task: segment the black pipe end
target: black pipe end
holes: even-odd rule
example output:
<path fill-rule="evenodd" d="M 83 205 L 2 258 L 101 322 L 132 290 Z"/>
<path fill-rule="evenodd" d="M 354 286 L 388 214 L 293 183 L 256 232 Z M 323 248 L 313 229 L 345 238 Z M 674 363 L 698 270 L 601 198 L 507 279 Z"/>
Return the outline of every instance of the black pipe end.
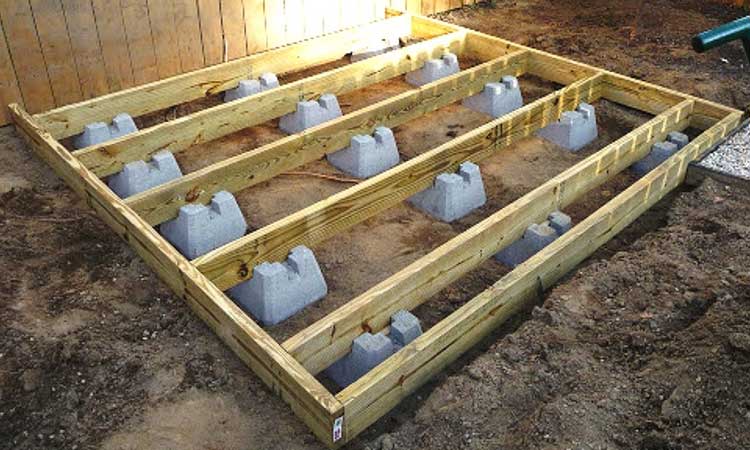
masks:
<path fill-rule="evenodd" d="M 695 36 L 691 39 L 692 47 L 696 52 L 701 53 L 705 52 L 707 50 L 705 42 L 701 35 L 700 34 Z"/>

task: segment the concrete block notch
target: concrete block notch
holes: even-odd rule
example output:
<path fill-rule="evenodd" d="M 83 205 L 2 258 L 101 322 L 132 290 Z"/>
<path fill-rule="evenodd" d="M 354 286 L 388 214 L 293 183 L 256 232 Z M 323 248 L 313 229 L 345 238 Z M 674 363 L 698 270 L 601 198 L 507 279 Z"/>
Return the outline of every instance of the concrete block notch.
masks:
<path fill-rule="evenodd" d="M 410 203 L 419 209 L 444 222 L 451 222 L 465 216 L 486 203 L 486 196 L 480 170 L 476 164 L 469 162 L 461 164 L 457 173 L 444 173 L 437 176 L 432 187 L 416 194 L 409 199 Z"/>
<path fill-rule="evenodd" d="M 140 161 L 135 161 L 126 164 L 121 171 L 109 177 L 107 181 L 108 185 L 116 194 L 122 198 L 126 198 L 181 177 L 182 173 L 180 168 L 173 154 L 168 151 L 164 150 L 154 154 L 150 162 Z"/>
<path fill-rule="evenodd" d="M 464 106 L 475 111 L 489 115 L 494 118 L 498 118 L 515 110 L 523 107 L 523 98 L 517 77 L 511 76 L 503 76 L 501 83 L 487 83 L 481 93 L 466 98 L 461 102 Z"/>
<path fill-rule="evenodd" d="M 360 135 L 352 137 L 350 146 L 345 149 L 327 155 L 328 162 L 341 171 L 356 178 L 367 178 L 383 172 L 397 165 L 400 161 L 397 145 L 393 132 L 389 128 L 383 127 L 377 127 L 373 135 Z"/>
<path fill-rule="evenodd" d="M 121 113 L 114 117 L 111 123 L 97 122 L 86 125 L 83 132 L 74 138 L 74 144 L 75 148 L 80 149 L 106 142 L 139 131 L 132 117 L 126 113 Z"/>
<path fill-rule="evenodd" d="M 563 113 L 559 121 L 555 122 L 536 132 L 537 136 L 552 142 L 570 151 L 574 152 L 578 151 L 596 139 L 598 134 L 595 109 L 592 105 L 582 102 L 575 111 L 567 111 Z"/>
<path fill-rule="evenodd" d="M 400 48 L 400 38 L 395 35 L 379 38 L 371 39 L 355 43 L 352 49 L 350 60 L 353 63 L 375 56 L 389 52 Z"/>
<path fill-rule="evenodd" d="M 224 102 L 229 102 L 254 95 L 281 86 L 275 74 L 268 72 L 263 74 L 257 79 L 253 79 L 241 80 L 238 86 L 232 89 L 225 91 L 224 96 Z"/>
<path fill-rule="evenodd" d="M 351 352 L 337 361 L 325 370 L 326 375 L 342 388 L 351 384 L 421 335 L 422 331 L 419 319 L 408 311 L 400 310 L 391 316 L 390 333 L 387 337 L 383 332 L 377 334 L 365 333 L 354 339 Z"/>
<path fill-rule="evenodd" d="M 160 225 L 160 232 L 171 244 L 187 258 L 191 260 L 242 237 L 247 229 L 247 225 L 234 196 L 225 190 L 215 194 L 209 205 L 195 204 L 184 205 L 180 208 L 177 218 L 171 220 Z"/>
<path fill-rule="evenodd" d="M 284 115 L 280 120 L 279 126 L 282 131 L 288 134 L 295 134 L 310 128 L 342 116 L 342 112 L 335 94 L 324 94 L 316 101 L 302 101 L 297 104 L 297 111 Z"/>
<path fill-rule="evenodd" d="M 667 137 L 666 141 L 654 143 L 648 155 L 632 165 L 631 169 L 637 176 L 641 177 L 645 175 L 668 159 L 689 143 L 688 136 L 680 132 L 670 132 Z"/>
<path fill-rule="evenodd" d="M 253 278 L 229 290 L 228 294 L 247 312 L 267 326 L 275 325 L 287 319 L 311 304 L 327 296 L 327 285 L 320 268 L 313 253 L 308 247 L 298 246 L 291 250 L 286 262 L 263 263 L 253 268 Z"/>
<path fill-rule="evenodd" d="M 512 268 L 515 268 L 540 251 L 572 228 L 572 221 L 570 217 L 559 211 L 555 211 L 548 216 L 548 220 L 539 224 L 531 224 L 525 231 L 522 238 L 513 243 L 494 256 L 497 261 Z"/>
<path fill-rule="evenodd" d="M 425 62 L 422 68 L 406 73 L 406 81 L 413 86 L 419 87 L 443 78 L 460 72 L 459 62 L 457 56 L 452 53 L 446 53 L 442 58 L 436 59 L 431 59 Z"/>

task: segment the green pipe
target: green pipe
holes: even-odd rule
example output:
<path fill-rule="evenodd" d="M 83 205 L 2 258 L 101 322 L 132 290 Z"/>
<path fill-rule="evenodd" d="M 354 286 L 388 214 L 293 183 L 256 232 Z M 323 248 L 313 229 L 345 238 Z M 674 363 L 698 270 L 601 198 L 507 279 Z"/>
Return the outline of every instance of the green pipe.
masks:
<path fill-rule="evenodd" d="M 704 32 L 696 36 L 692 40 L 692 45 L 696 52 L 701 53 L 736 40 L 741 40 L 748 58 L 750 61 L 750 16 L 747 16 Z"/>

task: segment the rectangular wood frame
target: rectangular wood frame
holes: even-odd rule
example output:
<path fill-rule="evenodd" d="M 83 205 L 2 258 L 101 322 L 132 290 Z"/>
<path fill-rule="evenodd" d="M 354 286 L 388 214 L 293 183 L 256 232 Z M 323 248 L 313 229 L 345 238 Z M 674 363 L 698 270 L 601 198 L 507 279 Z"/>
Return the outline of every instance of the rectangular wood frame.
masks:
<path fill-rule="evenodd" d="M 324 444 L 334 448 L 345 444 L 559 279 L 683 181 L 689 164 L 739 124 L 741 111 L 433 19 L 390 10 L 384 20 L 31 116 L 20 105 L 9 105 L 16 127 L 35 151 L 106 221 L 266 384 L 284 400 Z M 283 260 L 294 245 L 315 245 L 399 203 L 430 185 L 437 174 L 455 170 L 463 161 L 480 161 L 551 123 L 583 101 L 592 102 L 603 99 L 653 114 L 653 119 L 551 179 L 284 342 L 278 343 L 226 296 L 223 291 L 249 278 L 256 263 Z M 565 87 L 421 155 L 194 260 L 186 260 L 153 227 L 175 216 L 180 206 L 192 202 L 207 203 L 216 191 L 239 191 L 346 146 L 353 135 L 370 133 L 379 125 L 393 127 L 483 90 L 485 84 L 509 75 L 531 74 Z M 520 237 L 530 223 L 542 221 L 551 211 L 566 207 L 646 155 L 652 144 L 691 125 L 704 131 L 687 146 L 554 242 L 347 388 L 334 396 L 314 376 L 349 351 L 353 339 L 365 331 L 376 332 L 387 329 L 390 315 L 400 309 L 413 309 Z M 100 178 L 116 172 L 127 162 L 143 159 L 164 148 L 176 152 L 292 112 L 300 99 L 313 99 L 325 92 L 341 94 L 406 73 L 449 51 L 483 61 L 475 67 L 382 101 L 316 127 L 222 161 L 123 201 Z M 58 140 L 80 133 L 88 122 L 109 121 L 119 112 L 142 115 L 233 88 L 239 80 L 268 71 L 285 74 L 345 57 L 355 41 L 393 34 L 423 38 L 417 44 L 281 86 L 249 98 L 200 111 L 91 148 L 70 152 Z"/>

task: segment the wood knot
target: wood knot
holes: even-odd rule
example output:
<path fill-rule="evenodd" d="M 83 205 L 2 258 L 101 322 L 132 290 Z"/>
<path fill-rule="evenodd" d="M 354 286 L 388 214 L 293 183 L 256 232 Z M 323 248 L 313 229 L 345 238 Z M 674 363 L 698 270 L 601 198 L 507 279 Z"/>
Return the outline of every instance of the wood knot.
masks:
<path fill-rule="evenodd" d="M 239 277 L 243 279 L 247 278 L 249 274 L 249 270 L 246 264 L 242 263 L 238 271 L 238 273 Z"/>

